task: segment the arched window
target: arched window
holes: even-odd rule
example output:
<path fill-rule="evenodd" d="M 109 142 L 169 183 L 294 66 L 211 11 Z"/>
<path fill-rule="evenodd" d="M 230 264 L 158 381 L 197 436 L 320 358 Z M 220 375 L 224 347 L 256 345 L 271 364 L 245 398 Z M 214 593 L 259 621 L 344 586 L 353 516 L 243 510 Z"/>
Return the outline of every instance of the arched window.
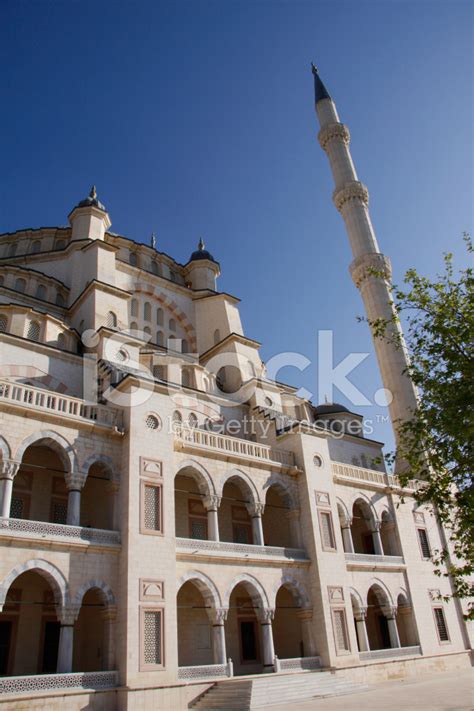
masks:
<path fill-rule="evenodd" d="M 0 314 L 0 332 L 6 332 L 7 330 L 8 321 L 8 317 L 4 314 Z"/>
<path fill-rule="evenodd" d="M 39 284 L 36 291 L 36 298 L 44 300 L 46 299 L 46 295 L 47 293 L 45 285 L 41 284 Z"/>
<path fill-rule="evenodd" d="M 4 282 L 4 277 L 2 276 L 0 276 L 0 286 L 3 286 Z"/>
<path fill-rule="evenodd" d="M 137 258 L 137 254 L 134 252 L 130 252 L 129 255 L 129 264 L 132 266 L 137 266 L 138 259 Z"/>
<path fill-rule="evenodd" d="M 145 302 L 143 308 L 143 316 L 144 320 L 149 321 L 151 321 L 151 305 L 149 302 Z"/>
<path fill-rule="evenodd" d="M 113 328 L 117 327 L 117 318 L 116 314 L 112 311 L 108 311 L 106 315 L 105 322 L 105 326 L 110 327 L 108 328 Z"/>
<path fill-rule="evenodd" d="M 133 332 L 134 331 L 138 330 L 138 326 L 136 322 L 131 322 L 130 328 Z"/>
<path fill-rule="evenodd" d="M 56 305 L 60 306 L 64 306 L 65 304 L 65 299 L 63 295 L 59 292 L 57 292 L 56 299 Z"/>
<path fill-rule="evenodd" d="M 164 315 L 163 310 L 162 308 L 158 308 L 156 314 L 156 319 L 157 325 L 158 325 L 162 326 L 164 323 Z"/>
<path fill-rule="evenodd" d="M 219 329 L 215 329 L 214 334 L 214 344 L 215 344 L 219 343 L 221 339 L 220 335 L 220 331 Z"/>
<path fill-rule="evenodd" d="M 182 368 L 182 383 L 183 387 L 191 387 L 192 383 L 192 378 L 190 370 L 186 368 Z"/>
<path fill-rule="evenodd" d="M 138 315 L 138 303 L 136 299 L 132 299 L 131 304 L 131 316 L 137 317 Z"/>
<path fill-rule="evenodd" d="M 188 421 L 189 427 L 194 428 L 196 428 L 198 424 L 198 419 L 196 415 L 192 412 L 189 414 Z"/>
<path fill-rule="evenodd" d="M 166 367 L 161 365 L 156 365 L 154 366 L 153 367 L 153 377 L 158 380 L 166 380 Z"/>
<path fill-rule="evenodd" d="M 8 256 L 11 257 L 15 256 L 17 248 L 17 247 L 16 243 L 12 243 L 9 247 L 8 252 Z"/>
<path fill-rule="evenodd" d="M 39 240 L 35 240 L 32 245 L 31 253 L 35 254 L 41 251 L 41 243 Z"/>
<path fill-rule="evenodd" d="M 143 330 L 145 334 L 151 336 L 151 331 L 150 327 L 146 326 Z M 152 339 L 146 339 L 148 341 Z"/>
<path fill-rule="evenodd" d="M 182 423 L 182 416 L 180 412 L 176 410 L 176 411 L 173 412 L 172 418 L 172 422 L 176 425 L 181 425 Z"/>
<path fill-rule="evenodd" d="M 158 330 L 156 334 L 156 341 L 157 345 L 162 346 L 164 346 L 164 335 L 162 331 Z"/>
<path fill-rule="evenodd" d="M 66 245 L 66 243 L 64 239 L 59 239 L 55 241 L 54 248 L 55 250 L 64 249 Z"/>
<path fill-rule="evenodd" d="M 15 289 L 20 292 L 25 292 L 26 286 L 26 280 L 22 278 L 17 278 L 15 284 Z"/>
<path fill-rule="evenodd" d="M 173 332 L 177 331 L 176 330 L 176 323 L 175 319 L 171 318 L 169 321 L 169 330 Z"/>
<path fill-rule="evenodd" d="M 26 333 L 26 338 L 33 341 L 39 341 L 40 335 L 40 323 L 37 321 L 30 321 L 28 324 L 27 335 Z"/>
<path fill-rule="evenodd" d="M 65 349 L 66 345 L 66 337 L 64 333 L 60 332 L 57 337 L 57 347 L 61 349 Z"/>
<path fill-rule="evenodd" d="M 152 261 L 151 266 L 151 272 L 155 275 L 159 275 L 160 273 L 159 265 L 158 262 L 154 261 Z"/>
<path fill-rule="evenodd" d="M 171 270 L 170 271 L 170 280 L 174 282 L 178 281 L 177 280 L 177 276 L 175 272 Z"/>
<path fill-rule="evenodd" d="M 181 346 L 182 353 L 189 353 L 189 345 L 187 340 L 186 339 L 182 339 Z"/>

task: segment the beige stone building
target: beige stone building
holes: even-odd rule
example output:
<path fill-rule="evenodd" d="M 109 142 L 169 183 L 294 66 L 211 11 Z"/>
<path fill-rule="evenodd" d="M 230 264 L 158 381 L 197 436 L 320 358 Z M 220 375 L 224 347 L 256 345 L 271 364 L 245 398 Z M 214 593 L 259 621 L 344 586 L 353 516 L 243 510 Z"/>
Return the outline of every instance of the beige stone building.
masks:
<path fill-rule="evenodd" d="M 29 708 L 184 709 L 190 704 L 211 707 L 210 686 L 244 698 L 233 680 L 245 677 L 249 703 L 255 706 L 311 682 L 314 693 L 332 683 L 321 669 L 336 669 L 335 683 L 361 683 L 385 677 L 467 665 L 470 644 L 460 605 L 441 598 L 451 592 L 449 578 L 434 576 L 431 553 L 444 545 L 444 534 L 431 513 L 414 505 L 413 487 L 402 491 L 395 475 L 386 472 L 381 459 L 382 444 L 364 436 L 361 417 L 336 404 L 315 405 L 298 397 L 295 388 L 268 379 L 257 342 L 243 334 L 237 298 L 217 289 L 220 266 L 201 242 L 185 266 L 158 250 L 110 231 L 111 219 L 94 190 L 69 213 L 69 227 L 28 229 L 0 236 L 0 508 L 0 708 Z M 316 73 L 316 107 L 321 123 L 320 142 L 329 157 L 336 181 L 335 201 L 346 222 L 355 257 L 351 270 L 370 316 L 388 314 L 388 260 L 379 253 L 368 214 L 368 191 L 357 179 L 348 148 L 349 134 Z M 404 356 L 376 346 L 385 385 L 394 395 L 391 413 L 394 421 L 405 416 L 416 401 L 411 383 L 402 375 Z M 366 273 L 372 264 L 383 265 L 385 277 Z"/>

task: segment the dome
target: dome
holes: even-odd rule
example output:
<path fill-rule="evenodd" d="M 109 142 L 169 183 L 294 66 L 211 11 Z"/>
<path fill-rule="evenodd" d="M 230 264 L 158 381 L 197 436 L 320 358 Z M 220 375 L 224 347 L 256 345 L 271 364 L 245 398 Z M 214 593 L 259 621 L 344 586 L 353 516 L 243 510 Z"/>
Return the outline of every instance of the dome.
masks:
<path fill-rule="evenodd" d="M 325 415 L 343 413 L 350 413 L 350 410 L 346 407 L 340 404 L 336 403 L 326 403 L 315 407 L 315 414 L 319 416 L 321 415 Z"/>
<path fill-rule="evenodd" d="M 97 196 L 96 187 L 92 186 L 89 196 L 83 200 L 78 203 L 77 208 L 88 207 L 95 207 L 101 210 L 106 211 L 105 206 L 98 200 Z"/>
<path fill-rule="evenodd" d="M 189 262 L 201 260 L 209 260 L 217 263 L 213 256 L 205 249 L 205 245 L 202 239 L 199 239 L 198 249 L 192 253 Z"/>

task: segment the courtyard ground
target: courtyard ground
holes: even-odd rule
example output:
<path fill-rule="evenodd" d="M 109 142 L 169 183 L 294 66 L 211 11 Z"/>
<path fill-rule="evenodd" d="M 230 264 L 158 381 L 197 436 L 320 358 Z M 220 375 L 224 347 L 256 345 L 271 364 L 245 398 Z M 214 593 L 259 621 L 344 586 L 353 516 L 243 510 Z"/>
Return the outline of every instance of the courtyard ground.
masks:
<path fill-rule="evenodd" d="M 470 669 L 461 671 L 440 674 L 436 676 L 428 676 L 422 680 L 403 680 L 371 685 L 368 690 L 360 693 L 340 696 L 323 699 L 316 699 L 291 704 L 291 711 L 351 711 L 355 709 L 359 711 L 470 711 L 474 711 L 474 672 Z M 266 706 L 264 711 L 282 711 L 284 706 Z"/>

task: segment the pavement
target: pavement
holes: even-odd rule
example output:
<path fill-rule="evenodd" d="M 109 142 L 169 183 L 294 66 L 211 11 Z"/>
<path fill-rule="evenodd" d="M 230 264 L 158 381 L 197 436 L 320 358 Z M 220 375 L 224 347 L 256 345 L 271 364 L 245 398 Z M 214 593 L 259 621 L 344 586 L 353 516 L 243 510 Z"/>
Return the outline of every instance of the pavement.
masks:
<path fill-rule="evenodd" d="M 474 711 L 474 674 L 472 669 L 454 672 L 442 673 L 435 676 L 428 676 L 422 680 L 403 680 L 387 682 L 369 686 L 368 690 L 358 693 L 294 703 L 291 703 L 291 711 L 372 711 L 393 711 L 402 709 L 408 711 Z M 279 705 L 265 707 L 263 711 L 282 711 L 286 706 Z"/>

